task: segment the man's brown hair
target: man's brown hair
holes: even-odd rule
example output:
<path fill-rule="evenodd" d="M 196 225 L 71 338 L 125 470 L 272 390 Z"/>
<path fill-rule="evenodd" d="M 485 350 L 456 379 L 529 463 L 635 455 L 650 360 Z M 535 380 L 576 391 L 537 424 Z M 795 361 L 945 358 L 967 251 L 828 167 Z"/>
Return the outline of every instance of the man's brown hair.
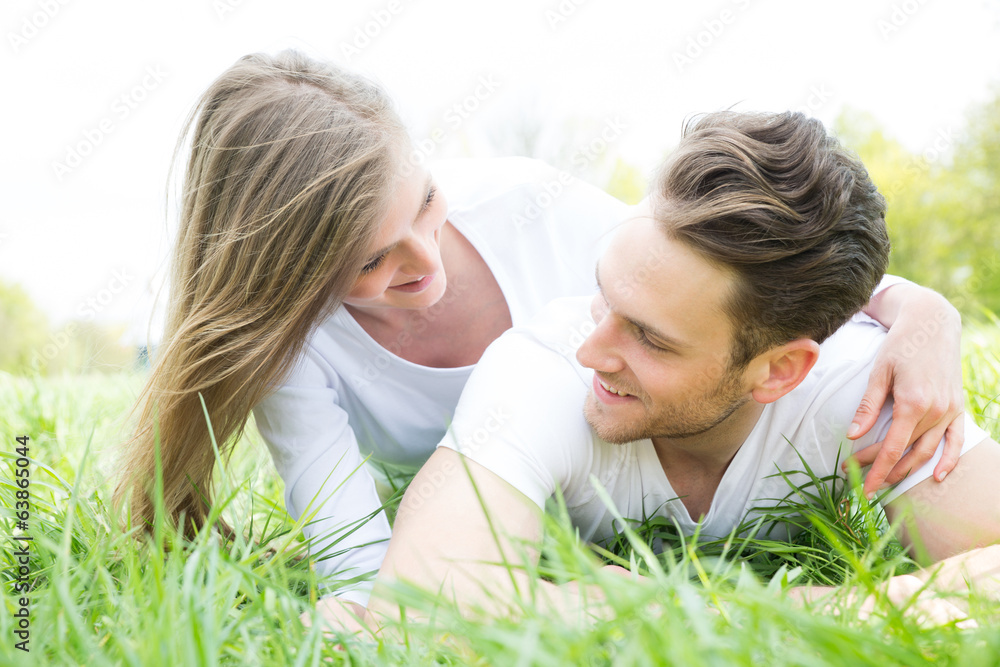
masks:
<path fill-rule="evenodd" d="M 886 205 L 859 159 L 828 134 L 821 123 L 800 113 L 742 113 L 727 111 L 698 116 L 687 123 L 679 146 L 658 172 L 651 195 L 655 218 L 665 232 L 734 276 L 733 289 L 724 306 L 735 331 L 730 365 L 737 370 L 769 348 L 806 336 L 821 343 L 866 304 L 887 268 L 890 247 L 885 222 Z"/>

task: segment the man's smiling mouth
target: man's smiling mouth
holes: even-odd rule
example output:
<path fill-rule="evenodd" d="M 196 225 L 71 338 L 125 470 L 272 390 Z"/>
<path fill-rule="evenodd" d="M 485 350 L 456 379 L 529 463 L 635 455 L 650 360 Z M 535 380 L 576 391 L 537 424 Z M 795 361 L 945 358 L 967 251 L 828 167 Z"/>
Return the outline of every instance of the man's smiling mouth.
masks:
<path fill-rule="evenodd" d="M 618 395 L 623 397 L 632 396 L 632 395 L 618 389 L 611 385 L 606 383 L 599 379 L 598 381 L 604 389 L 610 393 L 614 393 Z"/>

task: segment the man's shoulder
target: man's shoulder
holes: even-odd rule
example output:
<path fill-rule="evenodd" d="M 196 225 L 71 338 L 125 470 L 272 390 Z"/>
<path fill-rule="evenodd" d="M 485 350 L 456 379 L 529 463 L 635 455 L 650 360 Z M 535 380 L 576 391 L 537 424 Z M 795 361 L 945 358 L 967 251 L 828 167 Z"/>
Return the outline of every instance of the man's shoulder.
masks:
<path fill-rule="evenodd" d="M 502 409 L 509 418 L 509 426 L 523 438 L 545 443 L 546 448 L 559 448 L 557 443 L 571 443 L 575 448 L 581 439 L 590 441 L 590 429 L 582 414 L 583 402 L 590 385 L 589 373 L 575 359 L 575 349 L 586 335 L 580 331 L 581 322 L 587 315 L 586 298 L 556 299 L 527 324 L 507 331 L 488 348 L 470 376 L 455 412 L 455 423 L 474 427 L 493 409 Z"/>
<path fill-rule="evenodd" d="M 810 374 L 818 376 L 847 371 L 864 367 L 870 369 L 885 338 L 887 330 L 875 320 L 859 312 L 820 345 L 819 359 Z"/>
<path fill-rule="evenodd" d="M 575 358 L 573 327 L 578 322 L 583 299 L 561 299 L 552 303 L 528 324 L 509 330 L 489 347 L 472 373 L 457 406 L 452 424 L 441 445 L 454 449 L 476 461 L 509 483 L 541 506 L 558 485 L 567 491 L 591 470 L 593 434 L 583 415 L 582 408 L 589 382 L 585 381 Z"/>
<path fill-rule="evenodd" d="M 846 442 L 846 432 L 854 416 L 866 389 L 876 356 L 885 339 L 886 329 L 873 320 L 862 315 L 851 319 L 820 345 L 819 359 L 800 385 L 776 401 L 772 429 L 785 437 L 796 438 L 795 444 L 800 447 L 810 441 L 824 451 L 829 447 L 839 447 L 842 442 Z"/>
<path fill-rule="evenodd" d="M 562 297 L 551 301 L 538 313 L 524 324 L 513 327 L 498 338 L 486 352 L 523 364 L 545 361 L 545 365 L 564 363 L 573 368 L 574 372 L 582 378 L 588 373 L 576 360 L 576 351 L 589 334 L 594 330 L 594 323 L 590 313 L 591 296 Z"/>

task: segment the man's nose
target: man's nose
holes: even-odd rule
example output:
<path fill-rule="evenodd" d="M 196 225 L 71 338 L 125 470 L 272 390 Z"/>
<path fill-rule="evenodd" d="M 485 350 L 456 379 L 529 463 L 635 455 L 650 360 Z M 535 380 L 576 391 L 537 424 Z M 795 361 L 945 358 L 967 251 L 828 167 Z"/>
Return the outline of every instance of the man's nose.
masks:
<path fill-rule="evenodd" d="M 577 360 L 582 365 L 593 370 L 606 373 L 614 373 L 620 371 L 624 366 L 617 349 L 617 341 L 619 333 L 615 325 L 614 318 L 610 313 L 597 322 L 595 328 L 579 347 L 576 354 Z"/>

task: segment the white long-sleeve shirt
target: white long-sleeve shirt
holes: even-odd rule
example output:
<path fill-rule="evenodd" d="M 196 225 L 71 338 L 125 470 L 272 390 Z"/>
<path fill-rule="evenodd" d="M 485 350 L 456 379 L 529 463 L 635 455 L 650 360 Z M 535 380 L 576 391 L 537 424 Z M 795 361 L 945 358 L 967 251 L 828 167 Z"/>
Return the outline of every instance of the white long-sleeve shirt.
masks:
<path fill-rule="evenodd" d="M 405 361 L 374 341 L 343 307 L 315 330 L 285 385 L 254 408 L 255 420 L 285 485 L 285 505 L 293 519 L 317 510 L 313 520 L 304 530 L 321 575 L 338 574 L 325 591 L 365 605 L 372 585 L 366 576 L 380 568 L 391 532 L 365 458 L 414 471 L 426 460 L 445 434 L 460 395 L 474 367 L 432 368 Z M 592 294 L 595 290 L 594 268 L 611 230 L 626 214 L 627 206 L 606 193 L 538 161 L 521 157 L 479 160 L 450 160 L 431 165 L 431 173 L 449 203 L 448 220 L 477 250 L 493 274 L 507 302 L 514 327 L 525 323 L 554 298 Z"/>

